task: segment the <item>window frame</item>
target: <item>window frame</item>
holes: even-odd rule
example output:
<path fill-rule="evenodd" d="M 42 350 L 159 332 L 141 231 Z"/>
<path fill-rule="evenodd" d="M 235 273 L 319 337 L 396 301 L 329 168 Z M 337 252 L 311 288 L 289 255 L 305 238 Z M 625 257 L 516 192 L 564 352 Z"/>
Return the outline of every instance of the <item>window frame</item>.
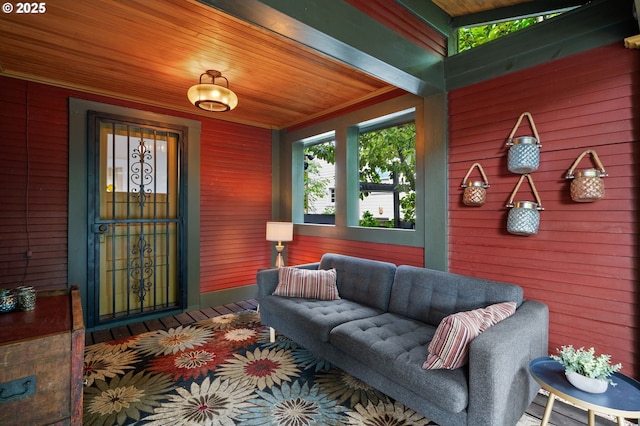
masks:
<path fill-rule="evenodd" d="M 407 94 L 305 127 L 283 132 L 281 141 L 283 148 L 291 153 L 290 161 L 291 191 L 289 200 L 292 220 L 296 227 L 296 233 L 302 235 L 394 244 L 419 247 L 424 247 L 424 193 L 425 117 L 424 98 Z M 358 226 L 359 191 L 358 143 L 359 125 L 368 121 L 415 107 L 416 137 L 416 225 L 414 229 L 389 228 L 370 228 Z M 303 184 L 303 139 L 335 130 L 336 168 L 335 193 L 335 225 L 310 224 L 304 222 L 301 205 Z M 355 167 L 347 166 L 355 163 Z"/>

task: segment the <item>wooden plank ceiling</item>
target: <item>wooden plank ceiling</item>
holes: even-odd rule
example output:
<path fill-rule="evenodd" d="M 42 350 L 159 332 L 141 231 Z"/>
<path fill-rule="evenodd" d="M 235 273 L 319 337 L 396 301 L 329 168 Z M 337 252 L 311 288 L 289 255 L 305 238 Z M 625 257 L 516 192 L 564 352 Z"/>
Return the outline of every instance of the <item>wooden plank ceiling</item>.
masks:
<path fill-rule="evenodd" d="M 269 128 L 280 129 L 395 89 L 392 85 L 311 50 L 287 38 L 232 17 L 216 9 L 192 0 L 151 2 L 142 0 L 114 1 L 58 0 L 46 3 L 46 12 L 41 14 L 4 13 L 0 20 L 0 73 L 6 75 L 203 115 L 217 114 L 217 118 Z M 208 113 L 198 110 L 187 101 L 186 92 L 190 86 L 197 83 L 200 74 L 209 69 L 220 70 L 240 99 L 236 110 L 224 113 Z M 449 14 L 466 13 L 518 2 L 514 0 L 479 1 L 437 0 L 438 4 Z"/>
<path fill-rule="evenodd" d="M 529 2 L 534 0 L 433 0 L 433 2 L 450 16 L 455 17 L 487 11 Z"/>

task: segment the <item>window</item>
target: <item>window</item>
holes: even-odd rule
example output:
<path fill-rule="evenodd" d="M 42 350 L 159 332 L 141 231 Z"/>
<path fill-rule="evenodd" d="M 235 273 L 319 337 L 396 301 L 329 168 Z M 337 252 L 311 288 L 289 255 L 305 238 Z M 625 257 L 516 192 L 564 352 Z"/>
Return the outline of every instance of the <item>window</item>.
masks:
<path fill-rule="evenodd" d="M 415 224 L 416 157 L 415 108 L 381 117 L 358 124 L 359 194 L 359 225 L 369 227 L 404 228 L 413 228 Z"/>
<path fill-rule="evenodd" d="M 291 219 L 298 227 L 297 232 L 305 235 L 338 237 L 347 239 L 420 246 L 424 240 L 425 206 L 423 195 L 426 179 L 423 173 L 426 157 L 424 150 L 426 140 L 423 123 L 425 118 L 424 99 L 409 94 L 307 127 L 288 132 L 284 139 L 291 154 Z M 321 173 L 326 167 L 331 171 L 327 174 Z M 321 190 L 315 194 L 313 189 L 319 186 Z M 443 170 L 436 167 L 429 170 Z"/>
<path fill-rule="evenodd" d="M 146 159 L 154 172 L 153 186 L 146 189 L 159 194 L 167 194 L 167 188 L 167 148 L 168 139 L 166 131 L 153 132 L 140 128 L 135 128 L 137 139 L 135 143 L 130 143 L 130 136 L 127 132 L 127 127 L 123 125 L 115 125 L 112 133 L 107 133 L 107 170 L 105 175 L 107 192 L 127 192 L 131 191 L 130 185 L 140 173 L 131 163 L 131 159 Z"/>
<path fill-rule="evenodd" d="M 303 140 L 304 172 L 303 176 L 304 182 L 303 200 L 304 210 L 304 223 L 335 224 L 335 133 L 332 131 Z"/>
<path fill-rule="evenodd" d="M 533 17 L 526 17 L 508 21 L 490 23 L 481 25 L 458 28 L 457 33 L 458 53 L 471 49 L 520 30 L 552 18 L 562 13 L 554 13 L 552 14 Z"/>

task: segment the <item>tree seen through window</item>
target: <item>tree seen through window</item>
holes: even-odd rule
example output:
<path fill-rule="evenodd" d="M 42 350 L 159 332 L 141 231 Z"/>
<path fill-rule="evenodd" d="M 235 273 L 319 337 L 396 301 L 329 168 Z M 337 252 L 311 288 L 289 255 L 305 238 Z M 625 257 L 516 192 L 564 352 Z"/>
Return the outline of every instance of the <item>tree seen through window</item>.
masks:
<path fill-rule="evenodd" d="M 358 136 L 359 176 L 359 226 L 398 228 L 413 228 L 415 224 L 416 181 L 415 123 L 411 115 L 410 121 L 394 122 L 387 127 L 375 126 L 363 129 Z M 332 174 L 335 161 L 335 143 L 331 141 L 308 146 L 304 148 L 305 162 L 305 198 L 304 202 L 305 222 L 314 222 L 313 216 L 322 221 L 314 223 L 326 223 L 326 219 L 318 216 L 335 214 L 335 206 L 332 191 L 334 187 L 333 175 L 328 175 L 325 169 L 329 166 Z"/>

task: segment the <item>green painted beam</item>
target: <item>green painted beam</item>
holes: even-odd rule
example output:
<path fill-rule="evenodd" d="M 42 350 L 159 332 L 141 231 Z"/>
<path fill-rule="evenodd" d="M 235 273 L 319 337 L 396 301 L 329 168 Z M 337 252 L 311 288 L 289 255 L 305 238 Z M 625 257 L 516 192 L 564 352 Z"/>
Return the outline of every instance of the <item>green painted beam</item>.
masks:
<path fill-rule="evenodd" d="M 438 57 L 422 49 L 342 0 L 326 0 L 320 3 L 313 0 L 199 0 L 200 2 L 213 7 L 238 18 L 269 30 L 302 44 L 318 52 L 414 94 L 425 96 L 440 92 L 444 89 L 443 61 Z"/>
<path fill-rule="evenodd" d="M 446 90 L 450 91 L 551 61 L 617 42 L 621 43 L 624 38 L 637 33 L 637 25 L 631 11 L 631 3 L 618 1 L 598 0 L 554 18 L 537 24 L 470 50 L 445 59 Z"/>

